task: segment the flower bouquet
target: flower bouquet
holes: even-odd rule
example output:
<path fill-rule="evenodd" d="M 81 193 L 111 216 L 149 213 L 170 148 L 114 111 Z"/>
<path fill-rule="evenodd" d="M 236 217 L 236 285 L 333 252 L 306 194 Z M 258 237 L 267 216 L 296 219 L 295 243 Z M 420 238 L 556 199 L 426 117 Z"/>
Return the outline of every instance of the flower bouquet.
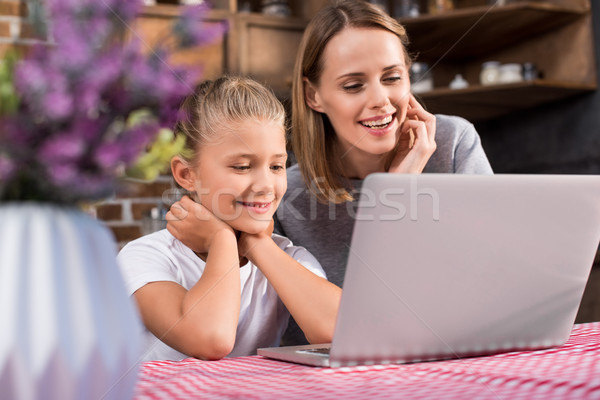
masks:
<path fill-rule="evenodd" d="M 182 7 L 181 17 L 174 23 L 171 37 L 154 48 L 148 48 L 137 36 L 131 26 L 142 5 L 141 1 L 91 0 L 39 0 L 31 3 L 39 11 L 44 3 L 46 12 L 30 12 L 36 30 L 52 39 L 36 44 L 24 59 L 8 58 L 0 68 L 0 195 L 0 201 L 18 201 L 29 200 L 71 204 L 78 201 L 102 198 L 111 193 L 116 179 L 143 155 L 163 128 L 160 143 L 165 144 L 165 130 L 172 126 L 181 99 L 192 90 L 199 75 L 199 68 L 173 66 L 167 62 L 170 53 L 177 49 L 197 46 L 218 38 L 223 30 L 202 25 L 202 16 L 208 10 L 204 5 Z M 134 172 L 144 175 L 138 167 Z"/>
<path fill-rule="evenodd" d="M 164 159 L 164 150 L 178 150 L 169 130 L 175 118 L 180 100 L 192 91 L 199 74 L 196 68 L 171 66 L 167 61 L 170 53 L 180 47 L 196 46 L 219 37 L 223 29 L 208 29 L 201 23 L 206 7 L 198 6 L 182 7 L 181 17 L 174 23 L 171 40 L 149 50 L 131 28 L 142 3 L 134 0 L 30 0 L 29 15 L 36 19 L 32 24 L 49 40 L 36 44 L 22 59 L 10 54 L 0 66 L 0 294 L 0 325 L 6 328 L 0 338 L 0 379 L 4 396 L 9 398 L 122 399 L 132 397 L 136 379 L 142 328 L 135 306 L 124 286 L 116 262 L 116 243 L 105 226 L 73 207 L 79 202 L 104 198 L 113 192 L 116 181 L 127 171 L 143 176 Z"/>

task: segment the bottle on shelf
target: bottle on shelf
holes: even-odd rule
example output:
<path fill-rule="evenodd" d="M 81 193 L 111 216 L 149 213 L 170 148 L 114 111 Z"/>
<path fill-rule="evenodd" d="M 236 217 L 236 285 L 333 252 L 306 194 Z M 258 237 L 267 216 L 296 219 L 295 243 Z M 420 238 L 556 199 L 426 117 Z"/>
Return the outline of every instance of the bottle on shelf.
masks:
<path fill-rule="evenodd" d="M 462 89 L 466 88 L 470 85 L 469 84 L 464 78 L 461 74 L 457 74 L 451 82 L 450 81 L 449 88 L 452 89 Z"/>

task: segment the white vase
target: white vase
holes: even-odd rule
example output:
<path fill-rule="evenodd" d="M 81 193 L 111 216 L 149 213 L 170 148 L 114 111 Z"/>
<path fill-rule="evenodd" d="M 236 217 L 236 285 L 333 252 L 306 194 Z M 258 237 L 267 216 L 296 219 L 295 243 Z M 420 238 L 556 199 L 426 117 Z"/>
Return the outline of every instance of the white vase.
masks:
<path fill-rule="evenodd" d="M 108 229 L 94 219 L 75 209 L 35 203 L 0 203 L 0 386 L 3 399 L 127 399 L 132 397 L 136 381 L 141 344 L 141 325 L 137 309 L 126 293 L 116 261 L 116 245 Z"/>

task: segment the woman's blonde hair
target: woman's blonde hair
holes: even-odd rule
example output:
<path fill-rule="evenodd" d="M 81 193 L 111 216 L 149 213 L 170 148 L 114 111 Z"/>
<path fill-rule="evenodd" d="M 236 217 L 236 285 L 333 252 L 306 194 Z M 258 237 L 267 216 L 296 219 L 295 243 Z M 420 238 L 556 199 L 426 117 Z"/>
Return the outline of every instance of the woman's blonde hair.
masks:
<path fill-rule="evenodd" d="M 318 85 L 323 69 L 323 55 L 325 47 L 333 37 L 347 27 L 358 28 L 373 28 L 386 30 L 398 36 L 403 46 L 406 62 L 409 63 L 410 58 L 406 49 L 408 39 L 404 27 L 391 17 L 377 7 L 363 1 L 343 1 L 336 1 L 319 11 L 306 28 L 299 48 L 294 70 L 294 77 L 292 91 L 292 140 L 293 150 L 306 185 L 320 201 L 339 203 L 353 200 L 352 196 L 345 187 L 340 158 L 336 153 L 335 139 L 336 135 L 326 115 L 315 111 L 308 106 L 305 100 L 304 77 L 314 85 Z"/>
<path fill-rule="evenodd" d="M 272 121 L 281 125 L 283 134 L 285 119 L 285 112 L 282 104 L 270 90 L 261 84 L 250 78 L 233 76 L 225 76 L 212 81 L 206 81 L 198 85 L 193 93 L 186 98 L 180 108 L 180 117 L 175 126 L 174 133 L 185 137 L 185 147 L 180 156 L 189 163 L 195 163 L 196 154 L 201 146 L 211 140 L 218 139 L 219 133 L 231 131 L 236 124 L 250 120 L 259 121 Z"/>

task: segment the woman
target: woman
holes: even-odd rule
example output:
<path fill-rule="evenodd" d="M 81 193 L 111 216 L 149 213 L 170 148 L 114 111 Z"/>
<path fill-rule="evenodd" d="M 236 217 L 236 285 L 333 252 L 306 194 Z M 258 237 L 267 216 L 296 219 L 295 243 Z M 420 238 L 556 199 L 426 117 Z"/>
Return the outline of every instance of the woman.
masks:
<path fill-rule="evenodd" d="M 294 73 L 292 129 L 293 148 L 298 164 L 288 169 L 288 192 L 277 212 L 276 231 L 287 236 L 295 243 L 305 247 L 320 261 L 330 281 L 342 286 L 357 202 L 353 193 L 359 190 L 363 180 L 368 174 L 377 172 L 418 173 L 422 172 L 492 174 L 492 170 L 481 146 L 479 137 L 473 126 L 462 118 L 430 114 L 419 104 L 411 93 L 408 73 L 410 61 L 406 47 L 408 40 L 405 30 L 397 21 L 369 3 L 357 1 L 339 1 L 321 10 L 307 26 L 299 50 Z"/>

